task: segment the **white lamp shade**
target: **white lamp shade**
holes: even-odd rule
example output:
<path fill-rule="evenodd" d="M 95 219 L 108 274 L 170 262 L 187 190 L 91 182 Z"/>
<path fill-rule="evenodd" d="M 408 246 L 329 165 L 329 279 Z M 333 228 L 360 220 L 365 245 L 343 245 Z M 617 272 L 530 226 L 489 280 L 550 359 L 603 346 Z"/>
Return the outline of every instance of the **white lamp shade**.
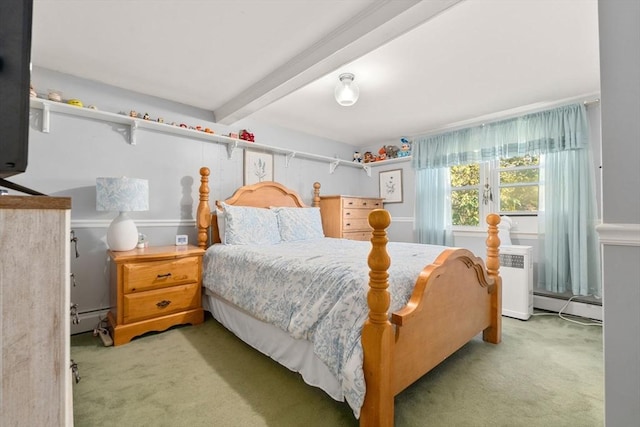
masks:
<path fill-rule="evenodd" d="M 350 106 L 356 103 L 358 99 L 359 95 L 359 89 L 354 80 L 355 76 L 350 73 L 344 73 L 339 76 L 340 81 L 336 86 L 334 95 L 337 102 L 342 106 Z"/>
<path fill-rule="evenodd" d="M 133 211 L 145 211 L 149 209 L 148 194 L 148 181 L 143 179 L 121 177 L 117 178 L 96 178 L 96 210 L 101 211 L 118 211 L 119 215 L 112 221 L 107 232 L 107 243 L 110 249 L 116 251 L 126 251 L 134 249 L 138 242 L 138 230 L 133 220 L 129 218 L 126 212 Z"/>
<path fill-rule="evenodd" d="M 116 211 L 120 212 L 145 211 L 149 209 L 148 199 L 149 189 L 147 180 L 134 178 L 125 177 L 111 178 L 113 177 L 96 178 L 96 209 L 99 211 Z"/>
<path fill-rule="evenodd" d="M 138 241 L 138 230 L 133 220 L 129 218 L 126 212 L 121 212 L 111 223 L 107 231 L 107 243 L 110 249 L 114 251 L 126 251 L 134 249 L 137 245 Z"/>

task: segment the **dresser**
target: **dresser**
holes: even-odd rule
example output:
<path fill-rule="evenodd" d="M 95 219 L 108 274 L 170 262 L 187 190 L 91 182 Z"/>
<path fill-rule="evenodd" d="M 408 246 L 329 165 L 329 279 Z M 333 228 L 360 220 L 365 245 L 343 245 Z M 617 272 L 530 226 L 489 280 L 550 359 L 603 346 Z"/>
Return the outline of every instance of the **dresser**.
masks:
<path fill-rule="evenodd" d="M 320 196 L 320 207 L 324 234 L 327 237 L 344 238 L 354 240 L 369 240 L 371 237 L 371 229 L 368 223 L 368 216 L 371 211 L 375 209 L 381 209 L 383 206 L 383 198 L 362 197 L 338 195 Z"/>
<path fill-rule="evenodd" d="M 73 405 L 70 348 L 70 221 L 71 199 L 66 197 L 29 196 L 15 196 L 1 195 L 0 201 L 0 346 L 2 351 L 0 365 L 0 426 L 73 426 Z"/>
<path fill-rule="evenodd" d="M 133 338 L 150 331 L 163 331 L 174 325 L 190 323 L 198 324 L 203 322 L 204 314 L 201 302 L 201 285 L 203 249 L 193 246 L 159 246 L 120 252 L 108 251 L 110 263 L 110 276 L 111 308 L 108 314 L 109 329 L 115 346 L 127 343 Z"/>

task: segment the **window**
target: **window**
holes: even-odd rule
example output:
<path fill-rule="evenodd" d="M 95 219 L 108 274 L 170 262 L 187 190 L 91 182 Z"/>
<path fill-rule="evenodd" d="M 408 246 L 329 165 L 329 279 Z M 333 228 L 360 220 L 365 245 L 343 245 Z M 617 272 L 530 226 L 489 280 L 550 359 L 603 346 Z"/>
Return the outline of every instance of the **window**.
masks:
<path fill-rule="evenodd" d="M 452 219 L 452 225 L 476 227 L 480 225 L 480 218 L 485 218 L 488 213 L 497 212 L 502 215 L 535 215 L 538 211 L 539 196 L 540 156 L 523 156 L 474 164 L 453 166 L 449 168 L 451 189 L 450 195 Z"/>

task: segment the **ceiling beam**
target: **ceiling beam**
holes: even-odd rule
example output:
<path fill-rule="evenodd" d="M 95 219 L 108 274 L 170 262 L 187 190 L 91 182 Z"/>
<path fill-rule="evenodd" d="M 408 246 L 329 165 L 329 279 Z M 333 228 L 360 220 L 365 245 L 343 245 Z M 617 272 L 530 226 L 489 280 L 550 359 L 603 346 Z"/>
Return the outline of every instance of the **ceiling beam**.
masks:
<path fill-rule="evenodd" d="M 378 0 L 320 40 L 254 84 L 214 111 L 214 120 L 218 123 L 230 125 L 244 118 L 277 100 L 379 47 L 429 20 L 462 0 Z"/>

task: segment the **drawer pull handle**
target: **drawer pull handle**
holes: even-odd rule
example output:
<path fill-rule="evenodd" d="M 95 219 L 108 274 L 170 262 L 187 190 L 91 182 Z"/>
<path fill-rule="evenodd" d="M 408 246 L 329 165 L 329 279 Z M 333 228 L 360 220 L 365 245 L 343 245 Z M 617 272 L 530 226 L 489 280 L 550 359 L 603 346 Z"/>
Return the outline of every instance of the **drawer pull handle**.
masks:
<path fill-rule="evenodd" d="M 350 223 L 346 223 L 347 228 L 348 226 L 352 226 L 351 225 Z"/>
<path fill-rule="evenodd" d="M 346 216 L 350 216 L 352 214 L 350 212 L 346 212 Z"/>
<path fill-rule="evenodd" d="M 165 308 L 171 304 L 171 301 L 167 300 L 162 300 L 156 304 L 158 308 Z"/>
<path fill-rule="evenodd" d="M 366 206 L 367 204 L 367 202 L 363 202 L 363 206 Z"/>
<path fill-rule="evenodd" d="M 171 273 L 168 273 L 164 274 L 158 274 L 157 277 L 159 279 L 171 277 Z"/>

